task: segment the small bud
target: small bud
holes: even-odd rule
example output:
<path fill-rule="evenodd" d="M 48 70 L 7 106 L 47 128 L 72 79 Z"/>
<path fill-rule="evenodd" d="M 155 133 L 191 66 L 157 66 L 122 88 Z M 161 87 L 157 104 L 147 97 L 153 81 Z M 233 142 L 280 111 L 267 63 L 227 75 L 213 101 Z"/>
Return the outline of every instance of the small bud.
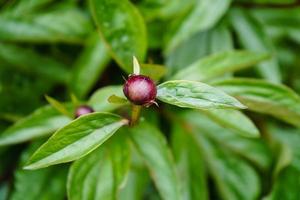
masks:
<path fill-rule="evenodd" d="M 80 106 L 76 109 L 75 114 L 75 118 L 77 118 L 82 115 L 88 114 L 94 112 L 94 110 L 90 107 L 85 105 L 81 105 L 83 106 Z"/>
<path fill-rule="evenodd" d="M 150 106 L 151 104 L 155 103 L 156 93 L 157 95 L 157 89 L 155 84 L 153 80 L 146 76 L 133 74 L 129 76 L 123 87 L 123 91 L 125 96 L 127 97 L 129 101 L 136 105 Z"/>

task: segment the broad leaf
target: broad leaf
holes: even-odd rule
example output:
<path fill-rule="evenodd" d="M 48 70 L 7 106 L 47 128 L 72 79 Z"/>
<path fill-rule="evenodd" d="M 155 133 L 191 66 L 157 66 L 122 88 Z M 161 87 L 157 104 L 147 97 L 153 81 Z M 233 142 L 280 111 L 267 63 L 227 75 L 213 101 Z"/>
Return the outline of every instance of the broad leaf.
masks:
<path fill-rule="evenodd" d="M 205 113 L 203 113 L 192 111 L 188 111 L 190 112 L 185 112 L 179 117 L 183 117 L 186 127 L 191 127 L 212 140 L 217 144 L 222 147 L 227 149 L 231 154 L 236 155 L 242 158 L 247 160 L 252 163 L 260 169 L 266 171 L 271 168 L 272 162 L 272 157 L 270 149 L 267 146 L 264 141 L 258 138 L 246 138 L 237 134 L 239 130 L 236 129 L 231 131 L 231 128 L 227 128 L 224 124 L 220 125 L 220 122 L 215 120 Z M 240 125 L 243 126 L 242 121 L 241 121 Z M 229 117 L 228 121 L 231 119 Z"/>
<path fill-rule="evenodd" d="M 196 33 L 209 28 L 216 24 L 225 13 L 230 6 L 231 0 L 202 0 L 195 5 L 192 11 L 188 13 L 188 14 L 178 28 L 168 44 L 166 50 L 167 54 L 169 52 L 182 42 L 190 37 Z"/>
<path fill-rule="evenodd" d="M 168 81 L 158 85 L 158 89 L 157 98 L 163 102 L 167 103 L 181 107 L 198 109 L 221 108 L 246 108 L 239 101 L 232 97 L 217 89 L 205 84 L 200 82 L 180 80 L 175 80 L 173 81 Z"/>
<path fill-rule="evenodd" d="M 143 61 L 146 53 L 147 45 L 146 29 L 144 21 L 139 12 L 132 3 L 127 0 L 89 0 L 90 7 L 93 14 L 94 20 L 100 32 L 102 37 L 105 41 L 109 49 L 112 56 L 118 63 L 126 72 L 131 73 L 132 71 L 132 56 L 136 56 L 138 60 Z"/>
<path fill-rule="evenodd" d="M 232 52 L 219 53 L 199 60 L 195 62 L 189 66 L 183 69 L 173 76 L 171 79 L 175 79 L 180 80 L 180 79 L 189 80 L 202 81 L 206 81 L 210 79 L 217 78 L 229 72 L 233 72 L 252 66 L 265 59 L 268 58 L 268 55 L 264 53 L 258 53 L 246 51 L 230 51 Z"/>
<path fill-rule="evenodd" d="M 162 198 L 166 200 L 172 200 L 181 199 L 182 195 L 180 189 L 180 182 L 177 176 L 175 165 L 173 159 L 169 150 L 165 139 L 161 133 L 156 128 L 151 125 L 144 122 L 140 122 L 140 124 L 130 129 L 129 129 L 132 140 L 141 156 L 144 160 L 149 170 L 155 184 Z"/>
<path fill-rule="evenodd" d="M 80 117 L 59 130 L 45 143 L 37 150 L 29 160 L 27 164 L 24 168 L 27 169 L 34 169 L 41 168 L 56 164 L 63 163 L 75 160 L 80 158 L 86 155 L 95 149 L 103 143 L 110 137 L 122 126 L 128 123 L 128 121 L 116 115 L 108 113 L 100 113 L 96 113 L 88 114 Z"/>
<path fill-rule="evenodd" d="M 109 56 L 103 41 L 100 41 L 99 34 L 93 33 L 88 39 L 86 43 L 85 48 L 78 58 L 75 63 L 74 69 L 71 78 L 71 87 L 74 93 L 80 98 L 85 97 L 99 78 L 101 74 L 107 65 L 109 60 Z"/>
<path fill-rule="evenodd" d="M 254 18 L 247 14 L 247 10 L 233 9 L 231 13 L 230 13 L 232 24 L 234 28 L 238 35 L 238 37 L 244 47 L 249 50 L 262 52 L 262 51 L 274 54 L 274 48 L 272 43 L 264 31 L 264 30 L 260 23 L 255 20 Z M 273 82 L 281 82 L 281 76 L 277 58 L 274 55 L 271 59 L 258 65 L 258 70 L 263 77 Z"/>
<path fill-rule="evenodd" d="M 34 138 L 48 135 L 55 131 L 59 128 L 67 124 L 70 120 L 68 117 L 64 116 L 59 113 L 53 108 L 49 106 L 45 106 L 38 109 L 30 115 L 23 119 L 19 121 L 15 124 L 4 131 L 0 136 L 0 146 L 5 145 L 15 144 L 29 140 Z"/>
<path fill-rule="evenodd" d="M 186 133 L 180 125 L 175 123 L 172 129 L 172 146 L 178 171 L 179 171 L 179 175 L 181 182 L 182 187 L 183 185 L 183 192 L 184 198 L 182 199 L 189 200 L 197 199 L 202 200 L 208 200 L 208 189 L 206 180 L 207 176 L 204 161 L 200 151 L 198 150 L 197 146 L 190 135 Z"/>
<path fill-rule="evenodd" d="M 68 190 L 68 195 L 69 199 L 73 200 L 90 199 L 115 199 L 121 186 L 126 179 L 129 168 L 130 158 L 130 150 L 126 139 L 124 133 L 120 133 L 113 137 L 111 142 L 107 143 L 96 150 L 92 153 L 85 157 L 73 163 L 69 173 L 67 186 Z"/>
<path fill-rule="evenodd" d="M 124 104 L 114 104 L 109 102 L 108 99 L 113 95 L 123 98 L 125 98 L 125 97 L 123 93 L 122 86 L 117 85 L 115 86 L 109 86 L 101 88 L 94 92 L 90 99 L 89 98 L 88 104 L 93 107 L 96 111 L 111 111 L 118 108 Z"/>
<path fill-rule="evenodd" d="M 234 79 L 216 82 L 215 85 L 229 94 L 233 95 L 252 110 L 262 113 L 269 114 L 273 116 L 283 120 L 296 126 L 300 126 L 299 122 L 300 120 L 300 97 L 294 92 L 290 89 L 282 85 L 275 84 L 261 80 L 253 79 L 239 78 L 241 79 Z"/>

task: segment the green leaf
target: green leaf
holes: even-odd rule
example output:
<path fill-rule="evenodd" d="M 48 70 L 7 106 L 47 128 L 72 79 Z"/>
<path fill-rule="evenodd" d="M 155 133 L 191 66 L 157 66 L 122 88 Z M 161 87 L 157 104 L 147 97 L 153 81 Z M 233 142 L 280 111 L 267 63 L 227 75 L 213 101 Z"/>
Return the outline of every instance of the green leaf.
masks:
<path fill-rule="evenodd" d="M 208 138 L 212 140 L 219 146 L 221 146 L 232 154 L 240 157 L 248 161 L 256 166 L 263 171 L 269 170 L 273 163 L 271 151 L 267 146 L 264 141 L 258 138 L 247 138 L 236 133 L 239 130 L 232 130 L 226 127 L 218 121 L 215 120 L 205 113 L 198 112 L 192 111 L 188 111 L 179 116 L 184 119 L 184 123 L 186 127 L 189 127 L 195 130 L 194 132 L 200 133 L 204 135 Z M 239 125 L 243 125 L 242 123 Z"/>
<path fill-rule="evenodd" d="M 116 95 L 117 96 L 125 99 L 125 95 L 124 97 L 122 86 L 117 85 L 115 86 L 110 86 L 104 87 L 95 91 L 93 95 L 91 97 L 88 102 L 88 105 L 92 106 L 96 111 L 111 111 L 118 108 L 124 104 L 113 104 L 108 101 L 108 100 L 112 95 Z"/>
<path fill-rule="evenodd" d="M 66 68 L 64 64 L 54 59 L 49 56 L 45 56 L 40 54 L 36 52 L 31 49 L 19 47 L 15 45 L 0 42 L 0 60 L 10 65 L 10 67 L 14 67 L 22 71 L 33 74 L 37 76 L 41 76 L 47 80 L 60 82 L 63 83 L 68 80 L 69 72 Z"/>
<path fill-rule="evenodd" d="M 158 89 L 157 98 L 163 102 L 167 103 L 181 107 L 198 109 L 221 108 L 247 108 L 239 102 L 239 101 L 232 97 L 217 89 L 205 84 L 200 82 L 180 80 L 175 80 L 173 81 L 168 81 L 158 85 Z"/>
<path fill-rule="evenodd" d="M 79 57 L 75 62 L 74 69 L 71 78 L 71 86 L 72 90 L 77 96 L 81 98 L 85 97 L 99 78 L 107 65 L 109 60 L 109 56 L 106 48 L 103 41 L 100 40 L 98 33 L 93 33 L 88 39 L 86 43 L 85 48 L 82 52 Z"/>
<path fill-rule="evenodd" d="M 216 109 L 212 109 L 208 110 L 198 110 L 201 112 L 224 127 L 232 130 L 233 132 L 245 137 L 256 138 L 254 137 L 259 137 L 259 131 L 253 123 L 246 115 L 241 112 L 237 110 Z"/>
<path fill-rule="evenodd" d="M 220 81 L 215 83 L 214 85 L 237 98 L 251 110 L 262 113 L 268 114 L 285 121 L 296 126 L 300 126 L 299 122 L 300 118 L 300 98 L 295 92 L 288 88 L 282 85 L 276 84 L 271 83 L 266 81 L 256 79 L 238 78 L 240 79 L 235 79 Z"/>
<path fill-rule="evenodd" d="M 163 65 L 151 64 L 142 64 L 141 67 L 141 74 L 148 76 L 152 79 L 157 81 L 161 79 L 166 73 L 167 72 L 166 67 L 162 66 Z"/>
<path fill-rule="evenodd" d="M 247 51 L 231 51 L 229 52 L 220 53 L 207 57 L 203 58 L 195 62 L 189 66 L 183 69 L 173 76 L 171 79 L 175 79 L 178 80 L 182 79 L 186 80 L 205 81 L 222 76 L 229 72 L 234 72 L 254 65 L 264 60 L 269 57 L 267 53 L 258 53 Z"/>
<path fill-rule="evenodd" d="M 124 70 L 128 73 L 132 73 L 132 56 L 136 56 L 138 60 L 143 61 L 144 59 L 147 47 L 147 42 L 146 29 L 144 21 L 139 12 L 132 3 L 127 0 L 89 0 L 90 7 L 93 14 L 94 20 L 99 29 L 102 37 L 105 41 L 109 49 L 112 56 Z"/>
<path fill-rule="evenodd" d="M 72 200 L 91 199 L 100 199 L 113 200 L 114 198 L 113 190 L 114 190 L 113 166 L 108 153 L 105 148 L 102 147 L 98 148 L 93 152 L 87 156 L 76 161 L 72 165 L 69 171 L 67 187 L 68 193 L 68 199 Z"/>
<path fill-rule="evenodd" d="M 140 122 L 140 124 L 130 129 L 129 129 L 132 140 L 141 156 L 149 169 L 150 173 L 157 188 L 163 200 L 172 200 L 181 199 L 180 183 L 177 174 L 175 164 L 172 157 L 167 145 L 166 141 L 162 134 L 156 128 L 149 124 L 145 122 Z"/>
<path fill-rule="evenodd" d="M 253 200 L 258 198 L 260 193 L 260 186 L 259 177 L 255 170 L 247 163 L 241 159 L 228 153 L 220 148 L 220 146 L 215 145 L 205 137 L 201 137 L 201 133 L 197 133 L 199 134 L 195 134 L 195 138 L 199 145 L 200 151 L 204 152 L 206 162 L 208 165 L 207 167 L 211 174 L 221 195 L 224 199 L 237 200 L 243 199 L 246 200 Z"/>
<path fill-rule="evenodd" d="M 67 116 L 63 116 L 50 106 L 45 106 L 38 109 L 31 114 L 25 118 L 19 121 L 1 133 L 0 138 L 0 146 L 5 145 L 15 144 L 33 139 L 34 138 L 48 135 L 55 131 L 59 128 L 67 124 L 70 120 Z"/>
<path fill-rule="evenodd" d="M 223 16 L 229 7 L 232 0 L 203 0 L 196 3 L 192 11 L 191 10 L 177 29 L 174 35 L 171 40 L 168 44 L 166 51 L 168 53 L 178 45 L 196 33 L 210 28 L 216 24 Z"/>
<path fill-rule="evenodd" d="M 197 146 L 189 134 L 187 134 L 180 125 L 173 121 L 172 136 L 171 138 L 173 150 L 178 171 L 179 171 L 179 176 L 181 181 L 181 185 L 183 185 L 183 189 L 184 199 L 189 200 L 197 199 L 202 200 L 208 200 L 208 189 L 206 180 L 207 176 L 204 161 L 200 151 L 198 150 Z"/>
<path fill-rule="evenodd" d="M 86 155 L 95 149 L 103 143 L 110 137 L 122 126 L 128 123 L 128 121 L 116 115 L 108 113 L 97 113 L 97 112 L 82 116 L 60 129 L 45 143 L 37 150 L 29 160 L 27 164 L 23 169 L 36 169 L 45 167 L 56 164 L 68 162 L 78 159 Z"/>
<path fill-rule="evenodd" d="M 129 170 L 130 158 L 130 150 L 128 141 L 125 136 L 123 131 L 116 135 L 107 143 L 96 150 L 92 153 L 82 159 L 78 160 L 73 163 L 69 172 L 67 188 L 68 188 L 68 195 L 69 199 L 73 200 L 80 199 L 110 199 L 114 200 L 118 195 L 119 189 L 123 185 L 126 178 Z"/>
<path fill-rule="evenodd" d="M 17 169 L 15 173 L 14 190 L 11 195 L 11 200 L 23 200 L 25 196 L 27 200 L 32 200 L 40 199 L 43 200 L 47 200 L 52 199 L 63 200 L 65 196 L 65 188 L 67 176 L 68 167 L 66 166 L 50 167 L 46 169 L 42 169 L 34 171 L 26 171 L 21 169 Z M 30 145 L 28 149 L 22 153 L 21 158 L 21 163 L 27 160 L 31 153 L 40 145 L 40 141 L 34 143 Z"/>
<path fill-rule="evenodd" d="M 248 14 L 246 10 L 237 9 L 233 9 L 230 16 L 231 21 L 234 28 L 238 35 L 238 37 L 242 45 L 247 49 L 254 51 L 265 52 L 274 54 L 274 48 L 272 43 L 270 39 L 266 34 L 261 24 Z M 281 82 L 281 76 L 277 58 L 274 55 L 271 59 L 258 65 L 258 70 L 263 77 L 273 82 Z"/>
<path fill-rule="evenodd" d="M 204 31 L 202 31 L 194 35 L 187 40 L 183 42 L 169 54 L 166 57 L 166 64 L 171 72 L 173 73 L 188 66 L 202 58 L 208 55 L 222 52 L 231 51 L 233 48 L 233 43 L 231 33 L 229 27 L 224 22 L 219 24 L 211 29 Z"/>
<path fill-rule="evenodd" d="M 69 118 L 73 119 L 74 117 L 75 116 L 71 113 L 69 111 L 66 107 L 66 106 L 62 104 L 62 103 L 55 99 L 47 95 L 45 95 L 45 97 L 49 104 L 58 111 L 62 114 L 69 117 Z"/>
<path fill-rule="evenodd" d="M 33 42 L 37 43 L 46 42 L 56 42 L 77 43 L 82 42 L 83 37 L 87 35 L 92 29 L 91 23 L 86 15 L 80 10 L 74 7 L 66 7 L 57 8 L 47 12 L 43 12 L 37 15 L 27 15 L 22 17 L 0 16 L 0 39 L 5 41 L 24 42 Z"/>

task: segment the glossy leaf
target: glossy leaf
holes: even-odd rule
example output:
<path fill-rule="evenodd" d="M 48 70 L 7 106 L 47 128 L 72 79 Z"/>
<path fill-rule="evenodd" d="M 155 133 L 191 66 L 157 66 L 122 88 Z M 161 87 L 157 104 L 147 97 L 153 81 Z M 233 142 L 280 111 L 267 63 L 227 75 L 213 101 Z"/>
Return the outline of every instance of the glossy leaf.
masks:
<path fill-rule="evenodd" d="M 128 73 L 132 73 L 132 56 L 136 56 L 139 61 L 143 61 L 146 53 L 147 45 L 146 29 L 144 21 L 139 12 L 132 3 L 127 0 L 89 0 L 90 7 L 93 14 L 94 20 L 100 32 L 102 37 L 105 41 L 108 48 L 112 56 L 124 70 Z"/>
<path fill-rule="evenodd" d="M 174 48 L 182 42 L 190 37 L 196 33 L 210 28 L 217 23 L 220 19 L 225 13 L 229 7 L 231 0 L 204 0 L 197 3 L 194 8 L 185 18 L 182 23 L 176 31 L 174 35 L 166 48 L 166 52 L 170 52 Z"/>
<path fill-rule="evenodd" d="M 45 167 L 56 164 L 68 162 L 78 159 L 86 155 L 95 149 L 103 143 L 110 137 L 122 126 L 128 123 L 127 120 L 123 119 L 119 116 L 108 113 L 97 113 L 97 112 L 82 116 L 60 129 L 45 143 L 37 150 L 29 160 L 27 164 L 24 168 L 27 169 L 36 169 Z"/>
<path fill-rule="evenodd" d="M 258 65 L 258 70 L 263 77 L 273 82 L 281 82 L 281 76 L 277 58 L 273 54 L 274 54 L 274 47 L 272 43 L 264 31 L 263 27 L 254 18 L 249 15 L 246 10 L 234 9 L 231 13 L 231 18 L 232 24 L 234 28 L 238 35 L 239 40 L 245 48 L 254 51 L 265 52 L 269 53 L 273 55 L 271 59 Z"/>
<path fill-rule="evenodd" d="M 93 107 L 94 110 L 99 111 L 111 111 L 118 108 L 124 104 L 113 104 L 108 101 L 109 98 L 113 95 L 115 95 L 122 98 L 125 98 L 125 95 L 124 97 L 122 86 L 117 85 L 115 86 L 110 86 L 104 87 L 95 91 L 93 95 L 91 97 L 88 102 L 89 105 Z"/>
<path fill-rule="evenodd" d="M 69 118 L 58 113 L 55 109 L 50 106 L 45 106 L 38 109 L 30 115 L 23 119 L 19 121 L 1 133 L 0 138 L 0 146 L 5 145 L 15 144 L 27 141 L 34 138 L 48 135 L 55 131 L 59 128 L 67 124 L 70 120 Z"/>
<path fill-rule="evenodd" d="M 168 81 L 158 85 L 158 91 L 157 98 L 163 102 L 167 103 L 181 107 L 198 109 L 221 108 L 246 108 L 239 101 L 232 97 L 217 89 L 205 84 L 200 82 L 180 80 L 175 80 L 173 81 Z"/>
<path fill-rule="evenodd" d="M 85 14 L 80 10 L 76 8 L 67 7 L 63 7 L 49 12 L 43 12 L 42 14 L 34 15 L 27 15 L 22 17 L 0 16 L 0 39 L 3 41 L 33 42 L 37 43 L 44 42 L 59 42 L 76 43 L 81 42 L 83 37 L 90 32 L 92 27 L 90 22 Z"/>
<path fill-rule="evenodd" d="M 82 52 L 79 57 L 75 62 L 74 69 L 71 78 L 71 85 L 72 90 L 77 96 L 81 98 L 86 96 L 93 86 L 99 79 L 101 74 L 107 65 L 109 60 L 109 56 L 106 48 L 103 41 L 100 41 L 99 35 L 97 33 L 93 33 L 88 39 L 86 43 L 85 48 Z"/>
<path fill-rule="evenodd" d="M 161 133 L 156 128 L 149 124 L 145 122 L 140 122 L 140 124 L 130 129 L 130 135 L 132 140 L 141 156 L 144 160 L 149 170 L 153 180 L 162 198 L 166 200 L 170 199 L 171 200 L 181 199 L 180 183 L 177 174 L 175 164 L 172 157 L 167 145 L 165 139 Z"/>
<path fill-rule="evenodd" d="M 300 97 L 294 92 L 290 89 L 285 86 L 264 81 L 262 80 L 241 78 L 239 79 L 234 79 L 217 82 L 215 85 L 229 94 L 233 95 L 252 110 L 262 113 L 269 114 L 294 125 L 299 127 L 300 113 Z"/>
<path fill-rule="evenodd" d="M 230 51 L 232 52 L 219 53 L 199 60 L 195 62 L 189 66 L 181 70 L 170 79 L 181 80 L 179 79 L 189 80 L 202 81 L 206 81 L 210 79 L 217 78 L 225 74 L 230 72 L 234 72 L 245 68 L 250 67 L 268 58 L 268 55 L 264 53 L 259 53 L 247 51 Z"/>

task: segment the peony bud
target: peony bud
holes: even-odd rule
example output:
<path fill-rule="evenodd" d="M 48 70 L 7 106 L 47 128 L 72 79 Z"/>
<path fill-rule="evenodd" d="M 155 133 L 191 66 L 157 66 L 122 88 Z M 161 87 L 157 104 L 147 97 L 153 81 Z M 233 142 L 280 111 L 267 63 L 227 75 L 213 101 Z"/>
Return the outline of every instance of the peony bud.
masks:
<path fill-rule="evenodd" d="M 157 95 L 157 89 L 155 84 L 153 80 L 146 76 L 140 75 L 134 75 L 134 74 L 129 76 L 123 87 L 123 91 L 125 95 L 128 99 L 131 102 L 136 105 L 150 106 L 151 104 L 155 103 L 156 93 Z"/>

